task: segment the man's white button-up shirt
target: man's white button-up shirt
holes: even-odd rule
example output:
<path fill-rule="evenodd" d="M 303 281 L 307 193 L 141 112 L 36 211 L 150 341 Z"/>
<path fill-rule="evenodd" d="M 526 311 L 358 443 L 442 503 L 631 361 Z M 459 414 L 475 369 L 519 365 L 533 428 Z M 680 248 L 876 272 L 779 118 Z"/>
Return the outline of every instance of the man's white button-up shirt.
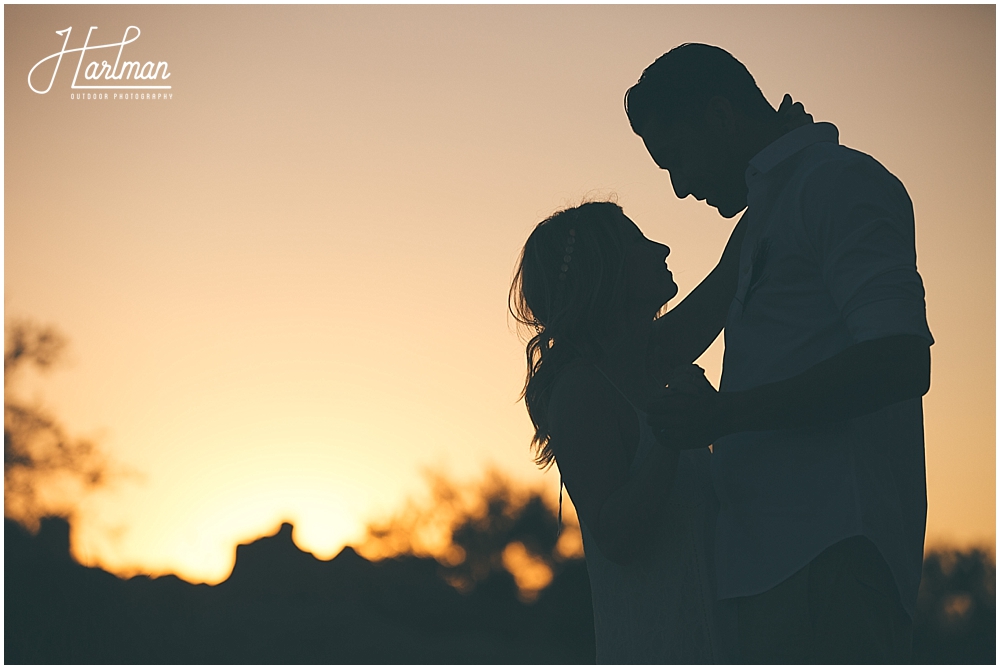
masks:
<path fill-rule="evenodd" d="M 726 321 L 722 391 L 739 391 L 790 378 L 860 342 L 895 335 L 916 335 L 934 343 L 926 322 L 923 285 L 916 269 L 913 209 L 903 185 L 872 157 L 840 145 L 836 126 L 816 122 L 791 131 L 754 156 L 747 170 L 749 224 L 742 248 L 739 284 Z M 719 597 L 756 595 L 782 582 L 838 540 L 861 534 L 872 539 L 893 571 L 904 607 L 913 616 L 921 570 L 926 511 L 922 403 L 918 397 L 856 419 L 803 429 L 736 433 L 718 440 L 714 447 L 713 476 L 721 504 L 717 541 Z"/>

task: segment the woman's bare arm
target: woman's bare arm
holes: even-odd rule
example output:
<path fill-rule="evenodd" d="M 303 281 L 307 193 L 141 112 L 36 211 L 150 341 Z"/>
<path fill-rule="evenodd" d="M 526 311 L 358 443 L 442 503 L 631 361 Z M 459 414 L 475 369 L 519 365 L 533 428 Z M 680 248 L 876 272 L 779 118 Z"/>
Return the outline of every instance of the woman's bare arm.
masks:
<path fill-rule="evenodd" d="M 660 378 L 664 378 L 674 369 L 694 362 L 711 344 L 722 330 L 738 283 L 740 254 L 747 223 L 744 216 L 735 227 L 718 264 L 706 278 L 679 304 L 654 322 L 652 341 L 654 348 L 654 373 Z"/>
<path fill-rule="evenodd" d="M 623 401 L 596 369 L 584 364 L 565 370 L 554 388 L 550 406 L 551 443 L 561 474 L 580 517 L 594 536 L 602 553 L 616 563 L 625 564 L 641 550 L 659 516 L 656 512 L 663 509 L 673 485 L 679 457 L 679 450 L 659 447 L 652 450 L 633 476 L 629 474 L 630 456 L 623 440 L 623 429 L 615 409 L 616 403 Z M 638 421 L 634 414 L 629 419 Z"/>

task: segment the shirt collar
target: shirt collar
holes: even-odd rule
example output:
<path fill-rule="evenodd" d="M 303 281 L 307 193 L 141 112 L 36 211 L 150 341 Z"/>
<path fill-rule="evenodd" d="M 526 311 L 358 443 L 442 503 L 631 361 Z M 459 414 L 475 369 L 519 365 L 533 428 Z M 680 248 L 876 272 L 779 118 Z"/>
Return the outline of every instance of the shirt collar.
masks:
<path fill-rule="evenodd" d="M 777 139 L 763 149 L 750 160 L 746 173 L 746 179 L 748 186 L 762 177 L 779 164 L 801 150 L 815 143 L 824 142 L 839 143 L 839 131 L 833 124 L 825 122 L 807 124 L 788 132 Z"/>

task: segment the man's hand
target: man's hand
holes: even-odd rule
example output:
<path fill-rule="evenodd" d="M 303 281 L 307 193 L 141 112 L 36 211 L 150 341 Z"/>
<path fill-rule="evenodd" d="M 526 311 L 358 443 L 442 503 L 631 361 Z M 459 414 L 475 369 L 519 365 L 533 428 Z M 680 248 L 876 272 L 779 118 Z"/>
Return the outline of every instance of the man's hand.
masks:
<path fill-rule="evenodd" d="M 928 391 L 930 383 L 930 361 L 929 342 L 919 335 L 895 335 L 858 343 L 790 378 L 738 392 L 717 393 L 706 380 L 700 381 L 687 369 L 676 377 L 661 397 L 651 402 L 648 408 L 648 420 L 658 440 L 665 445 L 683 449 L 701 448 L 713 443 L 718 438 L 735 432 L 796 429 L 846 420 L 872 413 L 892 404 L 921 396 Z"/>
<path fill-rule="evenodd" d="M 705 377 L 702 369 L 695 365 L 689 365 L 673 372 L 668 380 L 669 386 L 661 397 L 651 402 L 648 408 L 648 421 L 659 441 L 665 446 L 682 449 L 695 449 L 707 447 L 717 438 L 727 432 L 723 425 L 726 412 L 725 401 Z"/>

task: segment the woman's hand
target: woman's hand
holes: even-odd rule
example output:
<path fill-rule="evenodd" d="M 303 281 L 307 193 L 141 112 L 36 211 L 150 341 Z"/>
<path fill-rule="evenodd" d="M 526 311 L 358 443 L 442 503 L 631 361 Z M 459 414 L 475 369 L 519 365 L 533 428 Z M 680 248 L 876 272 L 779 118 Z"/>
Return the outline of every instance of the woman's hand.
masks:
<path fill-rule="evenodd" d="M 697 394 L 716 393 L 716 390 L 707 379 L 703 368 L 694 364 L 682 366 L 670 372 L 667 378 L 667 383 L 668 387 L 671 391 L 680 392 L 691 394 Z"/>
<path fill-rule="evenodd" d="M 782 124 L 782 133 L 787 132 L 806 124 L 813 123 L 813 117 L 805 111 L 804 107 L 801 102 L 794 102 L 789 94 L 785 94 L 779 107 L 777 113 Z"/>
<path fill-rule="evenodd" d="M 686 365 L 670 373 L 668 380 L 668 387 L 660 397 L 652 401 L 648 408 L 648 421 L 656 437 L 664 446 L 681 449 L 694 449 L 708 447 L 717 438 L 726 433 L 724 422 L 727 412 L 722 395 L 711 384 L 704 375 L 704 370 L 696 365 Z"/>

